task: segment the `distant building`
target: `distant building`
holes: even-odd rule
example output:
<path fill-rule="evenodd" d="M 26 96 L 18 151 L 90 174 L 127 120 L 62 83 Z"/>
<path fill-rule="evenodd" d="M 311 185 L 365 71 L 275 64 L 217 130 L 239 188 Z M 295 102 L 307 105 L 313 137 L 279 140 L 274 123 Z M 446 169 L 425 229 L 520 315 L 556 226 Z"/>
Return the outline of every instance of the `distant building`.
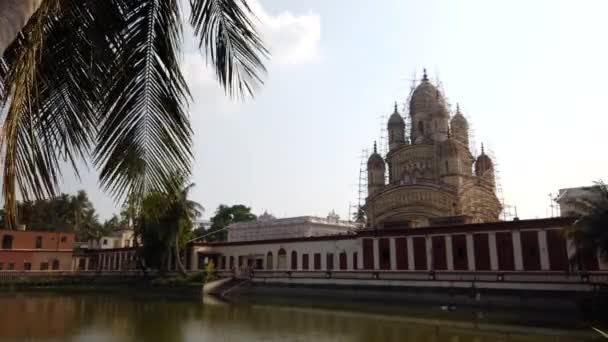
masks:
<path fill-rule="evenodd" d="M 232 223 L 227 228 L 228 242 L 270 240 L 275 239 L 298 238 L 343 234 L 348 234 L 356 229 L 357 225 L 351 222 L 341 220 L 333 211 L 325 218 L 310 216 L 295 217 L 278 219 L 268 213 L 264 213 L 255 221 Z"/>
<path fill-rule="evenodd" d="M 134 246 L 134 230 L 128 227 L 124 227 L 112 233 L 111 235 L 102 237 L 100 239 L 94 240 L 90 240 L 87 247 L 91 249 L 105 249 L 126 248 Z"/>
<path fill-rule="evenodd" d="M 74 233 L 59 232 L 16 230 L 0 230 L 0 271 L 34 271 L 57 270 L 72 270 L 72 257 L 75 238 Z"/>
<path fill-rule="evenodd" d="M 592 212 L 595 205 L 599 202 L 604 200 L 598 186 L 591 186 L 589 187 L 581 187 L 560 189 L 556 201 L 559 205 L 561 216 L 568 217 L 572 216 L 575 217 L 586 215 Z"/>

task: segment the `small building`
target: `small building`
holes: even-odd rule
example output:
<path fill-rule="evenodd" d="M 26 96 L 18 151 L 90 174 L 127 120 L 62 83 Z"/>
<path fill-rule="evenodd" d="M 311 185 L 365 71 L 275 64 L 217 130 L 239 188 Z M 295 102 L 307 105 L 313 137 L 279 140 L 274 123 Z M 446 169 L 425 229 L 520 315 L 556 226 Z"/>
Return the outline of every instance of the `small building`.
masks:
<path fill-rule="evenodd" d="M 333 211 L 325 218 L 310 216 L 295 217 L 278 219 L 268 213 L 264 213 L 256 221 L 232 223 L 227 228 L 228 242 L 253 241 L 296 238 L 302 238 L 342 234 L 348 234 L 354 231 L 358 227 L 355 223 L 341 220 Z"/>
<path fill-rule="evenodd" d="M 126 226 L 118 230 L 107 236 L 104 236 L 97 240 L 90 240 L 87 247 L 90 249 L 107 249 L 128 248 L 134 246 L 134 232 L 132 228 Z"/>
<path fill-rule="evenodd" d="M 589 214 L 597 203 L 605 199 L 602 198 L 602 194 L 598 186 L 592 186 L 588 187 L 581 187 L 560 189 L 556 201 L 559 205 L 561 216 L 568 217 L 577 217 Z"/>
<path fill-rule="evenodd" d="M 32 231 L 22 230 L 0 230 L 0 271 L 35 271 L 58 270 L 71 270 L 73 249 L 75 240 L 75 233 L 66 232 Z"/>

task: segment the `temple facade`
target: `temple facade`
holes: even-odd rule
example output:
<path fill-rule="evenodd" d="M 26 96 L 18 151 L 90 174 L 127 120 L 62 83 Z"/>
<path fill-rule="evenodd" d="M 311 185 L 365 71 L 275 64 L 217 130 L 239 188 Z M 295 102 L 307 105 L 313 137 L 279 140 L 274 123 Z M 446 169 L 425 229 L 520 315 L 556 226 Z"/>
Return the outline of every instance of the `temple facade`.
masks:
<path fill-rule="evenodd" d="M 430 81 L 425 71 L 409 100 L 409 114 L 411 126 L 407 135 L 405 121 L 395 104 L 394 111 L 387 123 L 389 146 L 389 152 L 383 156 L 378 153 L 375 143 L 373 152 L 368 160 L 368 195 L 364 208 L 367 218 L 367 227 L 378 228 L 411 228 L 450 223 L 478 223 L 498 221 L 502 207 L 496 195 L 494 168 L 493 160 L 485 152 L 482 144 L 480 156 L 475 156 L 471 153 L 469 145 L 469 124 L 458 106 L 452 116 L 444 96 L 437 86 Z"/>

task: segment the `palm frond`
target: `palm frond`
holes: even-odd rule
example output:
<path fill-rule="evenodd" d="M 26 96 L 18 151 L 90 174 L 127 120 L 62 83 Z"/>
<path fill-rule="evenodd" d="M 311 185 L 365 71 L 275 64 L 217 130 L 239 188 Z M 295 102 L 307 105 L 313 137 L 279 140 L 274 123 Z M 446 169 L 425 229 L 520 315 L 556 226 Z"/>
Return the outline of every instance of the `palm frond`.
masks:
<path fill-rule="evenodd" d="M 3 170 L 3 191 L 9 226 L 13 226 L 16 206 L 16 185 L 25 201 L 31 197 L 40 198 L 55 195 L 61 174 L 60 163 L 66 161 L 75 166 L 76 160 L 85 158 L 95 133 L 95 115 L 94 106 L 98 81 L 94 70 L 101 70 L 100 62 L 110 58 L 95 58 L 104 49 L 100 45 L 93 54 L 91 37 L 98 35 L 99 30 L 95 26 L 95 18 L 99 15 L 91 11 L 96 9 L 106 11 L 108 6 L 93 5 L 93 0 L 49 0 L 44 2 L 17 39 L 8 48 L 0 61 L 0 104 L 8 110 L 2 128 L 0 144 L 4 159 Z"/>
<path fill-rule="evenodd" d="M 269 53 L 255 29 L 252 20 L 253 13 L 245 0 L 190 0 L 191 10 L 190 22 L 200 40 L 199 47 L 204 50 L 208 59 L 213 64 L 218 80 L 230 96 L 242 97 L 246 95 L 252 96 L 255 87 L 263 83 L 262 76 L 266 71 L 263 60 L 268 57 Z"/>
<path fill-rule="evenodd" d="M 98 144 L 94 152 L 94 163 L 101 168 L 100 179 L 102 186 L 113 195 L 120 197 L 127 193 L 136 194 L 141 198 L 146 193 L 163 187 L 172 173 L 189 174 L 192 156 L 190 123 L 185 111 L 189 92 L 179 67 L 178 51 L 182 34 L 178 0 L 122 0 L 125 6 L 125 26 L 122 31 L 121 44 L 117 46 L 117 67 L 110 72 L 113 78 L 100 109 L 100 130 L 97 138 Z"/>

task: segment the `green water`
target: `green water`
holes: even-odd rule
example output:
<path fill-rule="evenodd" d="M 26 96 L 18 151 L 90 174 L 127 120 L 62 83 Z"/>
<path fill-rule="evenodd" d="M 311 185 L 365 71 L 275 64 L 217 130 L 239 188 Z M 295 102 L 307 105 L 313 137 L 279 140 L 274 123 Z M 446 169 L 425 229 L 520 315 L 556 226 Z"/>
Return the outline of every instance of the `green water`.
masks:
<path fill-rule="evenodd" d="M 365 303 L 319 301 L 273 298 L 258 298 L 227 303 L 213 298 L 206 298 L 202 301 L 165 299 L 138 294 L 66 294 L 43 292 L 6 292 L 0 295 L 0 341 L 251 341 L 448 341 L 452 342 L 515 341 L 601 341 L 599 337 L 586 328 L 584 323 L 573 316 L 533 312 L 481 312 L 457 308 L 452 312 L 440 307 L 413 307 L 401 305 L 376 305 Z"/>

